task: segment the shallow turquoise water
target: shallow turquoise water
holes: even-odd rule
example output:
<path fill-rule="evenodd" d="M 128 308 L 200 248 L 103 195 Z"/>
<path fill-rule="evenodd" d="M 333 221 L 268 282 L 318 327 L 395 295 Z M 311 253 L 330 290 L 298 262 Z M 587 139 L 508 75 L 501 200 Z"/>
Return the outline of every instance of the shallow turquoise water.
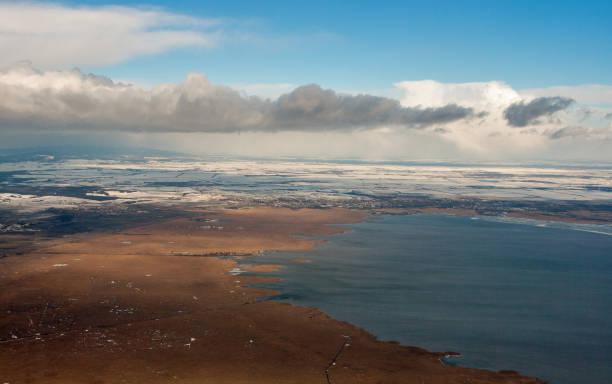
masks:
<path fill-rule="evenodd" d="M 368 330 L 380 338 L 440 351 L 459 351 L 463 356 L 449 359 L 446 363 L 493 369 L 512 369 L 542 378 L 553 384 L 612 382 L 612 236 L 572 229 L 568 226 L 546 226 L 540 222 L 504 222 L 443 215 L 411 215 L 407 216 L 386 216 L 384 220 L 350 225 L 351 232 L 327 237 L 328 241 L 307 252 L 270 252 L 247 261 L 287 265 L 277 273 L 282 282 L 264 285 L 281 291 L 275 299 L 318 308 L 338 319 L 345 320 Z M 313 262 L 304 264 L 291 262 L 291 258 L 307 258 Z"/>

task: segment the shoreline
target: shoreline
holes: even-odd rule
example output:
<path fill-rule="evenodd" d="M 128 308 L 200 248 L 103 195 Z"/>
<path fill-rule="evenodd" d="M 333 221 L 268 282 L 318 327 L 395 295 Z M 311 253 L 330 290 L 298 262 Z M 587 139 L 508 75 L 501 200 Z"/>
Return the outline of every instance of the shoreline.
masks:
<path fill-rule="evenodd" d="M 425 377 L 432 383 L 444 383 L 461 376 L 487 383 L 542 383 L 514 372 L 497 372 L 441 364 L 440 359 L 452 352 L 435 352 L 376 339 L 373 335 L 348 323 L 333 319 L 317 309 L 258 299 L 269 294 L 270 290 L 248 287 L 251 283 L 269 282 L 271 277 L 232 275 L 227 272 L 238 266 L 237 260 L 227 259 L 223 255 L 256 253 L 264 249 L 308 250 L 319 240 L 292 236 L 296 233 L 317 236 L 346 232 L 344 228 L 327 225 L 360 222 L 368 218 L 366 212 L 339 210 L 311 210 L 251 209 L 235 211 L 203 212 L 202 217 L 225 219 L 223 231 L 202 230 L 196 220 L 179 219 L 132 228 L 117 234 L 93 236 L 55 245 L 18 258 L 2 259 L 0 309 L 10 312 L 1 321 L 0 377 L 7 382 L 68 383 L 118 381 L 117 374 L 126 382 L 165 382 L 173 378 L 179 382 L 262 383 L 274 380 L 286 382 L 322 382 L 324 372 L 334 382 L 414 380 Z M 334 366 L 329 363 L 345 339 L 343 335 L 351 337 L 350 346 L 345 348 Z M 153 370 L 141 369 L 143 361 Z"/>
<path fill-rule="evenodd" d="M 576 218 L 543 213 L 544 212 L 520 212 L 514 211 L 501 214 L 482 214 L 473 209 L 445 208 L 439 208 L 429 207 L 431 208 L 409 209 L 398 208 L 380 209 L 371 210 L 377 215 L 383 214 L 396 215 L 427 214 L 445 214 L 455 216 L 482 216 L 497 217 L 518 218 L 542 221 L 581 224 L 608 225 L 612 223 L 607 219 L 596 219 Z"/>

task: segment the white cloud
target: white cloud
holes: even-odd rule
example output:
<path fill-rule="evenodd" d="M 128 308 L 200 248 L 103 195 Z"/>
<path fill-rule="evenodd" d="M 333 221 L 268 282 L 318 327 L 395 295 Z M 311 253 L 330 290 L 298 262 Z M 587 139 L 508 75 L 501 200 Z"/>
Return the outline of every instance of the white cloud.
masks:
<path fill-rule="evenodd" d="M 506 84 L 501 82 L 442 83 L 431 80 L 424 80 L 420 81 L 405 81 L 394 84 L 403 91 L 401 101 L 403 106 L 418 106 L 433 107 L 453 103 L 465 106 L 473 107 L 479 110 L 489 110 L 495 108 L 503 108 L 510 104 L 521 100 L 521 96 L 516 91 Z"/>
<path fill-rule="evenodd" d="M 142 55 L 155 54 L 179 47 L 197 47 L 208 48 L 214 46 L 220 38 L 220 20 L 198 18 L 166 12 L 162 10 L 115 6 L 95 7 L 71 7 L 54 4 L 30 3 L 0 3 L 0 67 L 24 60 L 31 61 L 38 67 L 47 68 L 55 68 L 79 65 L 108 65 Z"/>
<path fill-rule="evenodd" d="M 480 119 L 454 121 L 439 127 L 431 127 L 442 136 L 451 141 L 466 152 L 487 156 L 507 155 L 543 152 L 555 145 L 554 141 L 562 136 L 573 139 L 578 138 L 578 132 L 581 139 L 590 139 L 610 143 L 612 136 L 610 125 L 605 118 L 611 109 L 586 107 L 582 105 L 571 106 L 569 102 L 564 104 L 562 108 L 536 113 L 519 127 L 509 125 L 506 111 L 512 106 L 512 110 L 541 103 L 548 100 L 559 100 L 558 96 L 573 98 L 580 104 L 594 103 L 601 104 L 607 101 L 609 86 L 555 87 L 539 90 L 518 91 L 503 82 L 443 83 L 430 80 L 398 82 L 394 85 L 403 92 L 399 98 L 403 106 L 416 106 L 431 107 L 450 103 L 473 108 L 476 113 L 482 112 Z M 597 91 L 596 95 L 590 95 L 589 91 Z M 590 126 L 582 127 L 585 123 Z"/>
<path fill-rule="evenodd" d="M 242 92 L 247 95 L 251 95 L 260 97 L 265 99 L 269 99 L 276 100 L 282 95 L 290 92 L 297 88 L 297 86 L 293 84 L 289 83 L 255 83 L 253 84 L 232 84 L 231 86 L 232 88 Z"/>

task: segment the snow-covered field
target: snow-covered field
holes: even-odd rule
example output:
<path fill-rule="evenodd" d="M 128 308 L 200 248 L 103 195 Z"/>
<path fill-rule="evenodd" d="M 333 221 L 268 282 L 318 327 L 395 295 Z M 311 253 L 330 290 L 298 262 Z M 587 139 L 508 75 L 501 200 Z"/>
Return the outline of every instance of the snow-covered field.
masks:
<path fill-rule="evenodd" d="M 147 158 L 138 160 L 100 160 L 78 159 L 62 161 L 0 163 L 0 172 L 11 174 L 11 178 L 5 178 L 1 184 L 5 186 L 36 188 L 45 191 L 54 189 L 54 195 L 7 193 L 0 193 L 0 205 L 24 211 L 35 211 L 55 207 L 67 208 L 98 205 L 102 202 L 95 198 L 109 198 L 116 203 L 129 202 L 147 203 L 200 202 L 211 202 L 244 198 L 276 198 L 280 197 L 344 199 L 359 195 L 379 195 L 383 196 L 416 194 L 440 198 L 474 197 L 484 199 L 521 200 L 563 200 L 612 201 L 612 168 L 608 167 L 514 166 L 480 165 L 412 164 L 238 160 L 234 161 L 190 160 L 159 158 Z M 62 188 L 72 188 L 72 195 L 62 195 Z M 75 196 L 74 188 L 83 188 L 83 194 Z"/>

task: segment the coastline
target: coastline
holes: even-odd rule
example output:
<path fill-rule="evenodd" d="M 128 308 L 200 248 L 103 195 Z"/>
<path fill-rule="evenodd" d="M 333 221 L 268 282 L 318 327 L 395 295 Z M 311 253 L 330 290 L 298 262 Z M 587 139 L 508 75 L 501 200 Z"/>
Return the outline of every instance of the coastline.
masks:
<path fill-rule="evenodd" d="M 481 214 L 476 209 L 448 208 L 426 207 L 428 208 L 420 208 L 410 209 L 396 208 L 378 209 L 372 210 L 377 214 L 403 215 L 416 214 L 446 214 L 456 216 L 476 216 L 481 215 L 485 216 L 498 217 L 518 218 L 542 221 L 561 222 L 579 224 L 592 224 L 603 225 L 611 223 L 611 217 L 596 214 L 594 218 L 592 213 L 588 211 L 579 211 L 576 217 L 569 216 L 565 215 L 553 214 L 537 211 L 533 212 L 527 211 L 515 211 L 505 212 L 501 215 L 497 214 L 493 215 Z"/>
<path fill-rule="evenodd" d="M 461 377 L 484 383 L 538 383 L 542 381 L 507 371 L 497 372 L 445 365 L 439 360 L 452 352 L 429 352 L 420 348 L 379 341 L 372 335 L 348 323 L 335 320 L 319 310 L 256 299 L 270 294 L 269 290 L 246 287 L 250 283 L 272 281 L 260 276 L 233 276 L 227 273 L 239 264 L 228 255 L 255 253 L 265 249 L 307 250 L 320 241 L 294 235 L 318 236 L 344 232 L 343 228 L 328 225 L 364 221 L 370 212 L 341 210 L 297 210 L 260 208 L 245 210 L 202 212 L 201 218 L 223 221 L 223 230 L 203 229 L 200 221 L 189 219 L 179 219 L 138 227 L 112 235 L 86 236 L 20 257 L 2 259 L 0 309 L 11 312 L 1 322 L 0 378 L 9 382 L 119 382 L 118 377 L 127 382 L 166 382 L 171 379 L 181 382 L 324 382 L 327 371 L 332 382 L 386 382 L 426 379 L 432 383 L 448 382 Z M 350 335 L 350 346 L 344 348 L 335 365 L 330 363 L 345 340 Z M 18 367 L 30 366 L 26 373 Z M 151 369 L 141 369 L 142 362 Z"/>

